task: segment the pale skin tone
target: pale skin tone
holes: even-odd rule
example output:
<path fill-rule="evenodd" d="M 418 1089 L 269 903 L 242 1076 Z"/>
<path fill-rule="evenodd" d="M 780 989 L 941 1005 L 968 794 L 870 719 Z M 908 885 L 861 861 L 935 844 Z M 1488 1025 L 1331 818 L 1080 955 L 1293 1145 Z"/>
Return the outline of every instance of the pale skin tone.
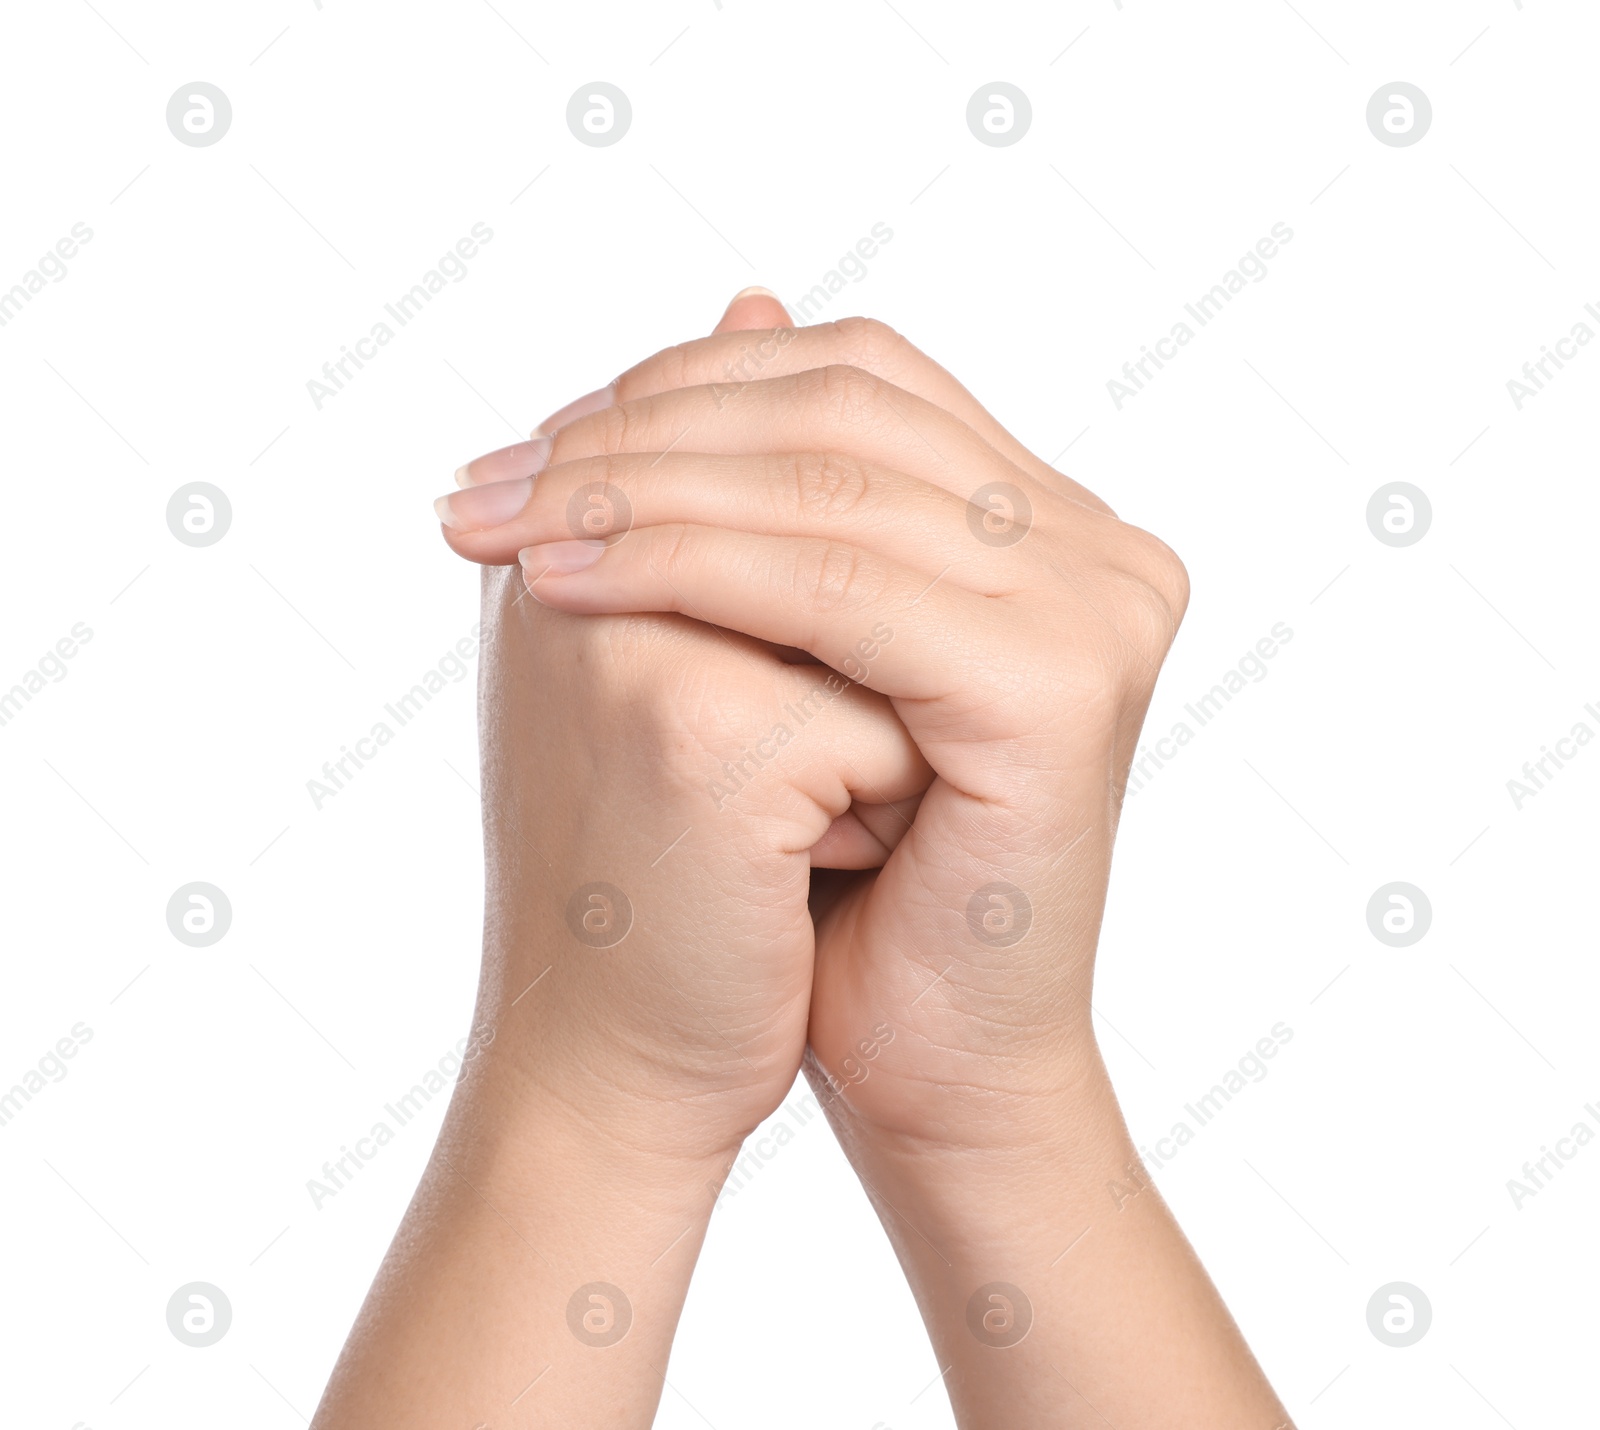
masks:
<path fill-rule="evenodd" d="M 1122 791 L 1156 675 L 1188 603 L 1186 572 L 1168 548 L 1019 446 L 951 375 L 886 327 L 863 319 L 794 330 L 780 305 L 761 295 L 737 298 L 713 335 L 657 354 L 546 424 L 549 436 L 471 462 L 441 509 L 450 546 L 484 568 L 483 770 L 488 881 L 484 964 L 475 1023 L 494 1037 L 466 1067 L 432 1163 L 359 1317 L 314 1423 L 318 1427 L 649 1425 L 714 1194 L 747 1133 L 777 1108 L 803 1066 L 901 1258 L 963 1430 L 1114 1426 L 1124 1430 L 1278 1430 L 1290 1421 L 1164 1203 L 1139 1166 L 1096 1043 L 1088 999 Z"/>

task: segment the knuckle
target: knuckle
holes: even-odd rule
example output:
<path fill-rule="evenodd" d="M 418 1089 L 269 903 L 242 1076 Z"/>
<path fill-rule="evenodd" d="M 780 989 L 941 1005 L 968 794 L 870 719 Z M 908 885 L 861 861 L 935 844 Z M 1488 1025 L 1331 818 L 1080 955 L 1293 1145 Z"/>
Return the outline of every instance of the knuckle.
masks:
<path fill-rule="evenodd" d="M 594 444 L 603 454 L 613 454 L 622 451 L 628 420 L 626 416 L 627 404 L 618 404 L 590 417 L 590 430 Z"/>
<path fill-rule="evenodd" d="M 649 400 L 644 399 L 631 402 L 620 402 L 592 415 L 586 420 L 593 423 L 592 433 L 595 446 L 605 455 L 615 455 L 631 451 L 646 450 L 638 444 L 648 440 L 648 434 L 652 427 L 649 415 Z"/>
<path fill-rule="evenodd" d="M 854 515 L 867 499 L 869 483 L 865 467 L 855 459 L 840 453 L 797 453 L 789 459 L 789 476 L 792 487 L 793 508 L 802 518 L 823 522 L 836 522 Z"/>
<path fill-rule="evenodd" d="M 1055 653 L 1051 661 L 1064 690 L 1071 690 L 1075 709 L 1102 722 L 1118 720 L 1121 711 L 1149 699 L 1178 624 L 1165 595 L 1141 576 L 1122 569 L 1102 566 L 1091 575 L 1075 582 L 1052 607 L 1046 623 L 1046 640 Z"/>
<path fill-rule="evenodd" d="M 598 483 L 608 485 L 615 485 L 624 473 L 625 465 L 616 454 L 608 452 L 584 457 L 573 461 L 568 469 L 575 488 Z M 537 493 L 540 484 L 537 480 L 534 487 Z"/>
<path fill-rule="evenodd" d="M 796 563 L 795 574 L 796 595 L 815 611 L 832 612 L 857 606 L 868 598 L 861 550 L 845 543 L 829 539 L 820 539 L 807 544 Z"/>
<path fill-rule="evenodd" d="M 545 493 L 541 509 L 562 515 L 568 530 L 574 538 L 608 537 L 628 531 L 636 524 L 631 490 L 640 463 L 636 457 L 623 454 L 598 454 L 574 462 L 558 487 L 547 480 L 535 484 L 535 501 L 539 501 L 541 490 Z"/>
<path fill-rule="evenodd" d="M 1159 558 L 1154 582 L 1165 598 L 1172 616 L 1174 630 L 1180 625 L 1187 610 L 1191 594 L 1191 582 L 1185 563 L 1170 546 L 1156 538 L 1152 538 L 1159 549 Z"/>
<path fill-rule="evenodd" d="M 1160 597 L 1165 607 L 1167 624 L 1174 635 L 1186 611 L 1190 595 L 1190 581 L 1185 565 L 1172 548 L 1159 538 L 1141 529 L 1128 527 L 1128 565 L 1133 574 Z"/>
<path fill-rule="evenodd" d="M 1131 648 L 1129 672 L 1137 682 L 1147 675 L 1152 684 L 1176 633 L 1177 621 L 1165 595 L 1142 577 L 1122 577 L 1119 598 L 1121 618 L 1118 624 Z"/>
<path fill-rule="evenodd" d="M 1105 570 L 1093 600 L 1100 617 L 1091 616 L 1093 636 L 1088 648 L 1079 647 L 1078 674 L 1096 681 L 1110 708 L 1118 709 L 1149 697 L 1176 632 L 1176 621 L 1161 592 L 1140 577 L 1121 570 Z"/>
<path fill-rule="evenodd" d="M 655 613 L 619 613 L 600 619 L 583 619 L 575 638 L 578 672 L 574 678 L 590 692 L 597 706 L 595 718 L 611 728 L 628 730 L 631 737 L 667 741 L 678 727 L 675 718 L 679 705 L 673 676 L 682 639 L 671 618 Z"/>
<path fill-rule="evenodd" d="M 831 364 L 818 370 L 819 396 L 826 411 L 841 425 L 848 428 L 865 424 L 876 411 L 880 402 L 882 383 L 874 375 L 859 367 L 847 364 Z"/>
<path fill-rule="evenodd" d="M 694 384 L 700 380 L 693 376 L 694 356 L 689 343 L 678 343 L 661 350 L 647 366 L 651 377 L 653 390 L 673 390 Z"/>
<path fill-rule="evenodd" d="M 1104 709 L 1115 711 L 1148 698 L 1183 618 L 1189 595 L 1188 574 L 1182 562 L 1166 543 L 1140 529 L 1120 524 L 1108 530 L 1088 561 L 1068 555 L 1067 572 L 1078 569 L 1052 610 L 1049 625 L 1076 687 L 1101 693 Z"/>
<path fill-rule="evenodd" d="M 873 371 L 893 370 L 910 346 L 909 342 L 890 326 L 876 319 L 865 317 L 847 317 L 832 323 L 834 344 L 842 362 Z"/>
<path fill-rule="evenodd" d="M 587 689 L 603 693 L 609 706 L 633 697 L 636 681 L 635 673 L 639 667 L 640 633 L 631 626 L 631 618 L 612 617 L 596 620 L 568 617 L 560 621 L 561 648 L 573 656 L 573 668 L 581 672 L 581 683 Z"/>
<path fill-rule="evenodd" d="M 687 575 L 694 556 L 694 546 L 691 526 L 685 522 L 662 524 L 652 530 L 653 539 L 647 559 L 650 564 L 675 593 Z"/>

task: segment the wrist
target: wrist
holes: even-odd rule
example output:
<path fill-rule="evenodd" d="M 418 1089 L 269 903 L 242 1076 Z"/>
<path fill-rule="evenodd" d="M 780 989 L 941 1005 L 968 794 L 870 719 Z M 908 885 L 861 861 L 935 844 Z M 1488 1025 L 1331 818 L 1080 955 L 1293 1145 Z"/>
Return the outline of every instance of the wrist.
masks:
<path fill-rule="evenodd" d="M 1064 1426 L 1170 1424 L 1176 1396 L 1184 1399 L 1184 1425 L 1270 1429 L 1288 1421 L 1188 1243 L 1140 1165 L 1109 1081 L 1103 1074 L 1002 1123 L 983 1147 L 857 1136 L 846 1118 L 842 1139 L 901 1261 L 932 1339 L 958 1424 L 975 1430 L 1058 1430 Z M 1152 1373 L 1151 1346 L 1161 1348 L 1159 1373 Z"/>
<path fill-rule="evenodd" d="M 721 1168 L 698 1156 L 648 1156 L 557 1099 L 536 1097 L 478 1056 L 457 1085 L 432 1160 L 325 1396 L 316 1424 L 341 1427 L 502 1424 L 513 1406 L 519 1423 L 570 1423 L 594 1414 L 620 1430 L 653 1424 L 662 1376 L 709 1216 L 713 1197 L 705 1185 Z"/>
<path fill-rule="evenodd" d="M 747 1135 L 772 1111 L 794 1081 L 803 1033 L 804 1004 L 779 1022 L 796 1021 L 795 1047 L 737 1045 L 723 1038 L 713 1047 L 697 1046 L 680 1025 L 682 998 L 662 1000 L 617 999 L 609 1017 L 594 1001 L 603 994 L 575 978 L 571 950 L 537 945 L 533 954 L 524 945 L 516 959 L 497 954 L 486 958 L 476 1021 L 480 1057 L 465 1064 L 464 1080 L 482 1114 L 571 1137 L 586 1135 L 594 1140 L 596 1153 L 647 1169 L 659 1163 L 664 1178 L 687 1178 L 699 1185 L 733 1160 Z"/>
<path fill-rule="evenodd" d="M 894 1220 L 915 1228 L 910 1242 L 931 1243 L 948 1263 L 994 1264 L 1013 1257 L 1033 1259 L 1068 1230 L 1115 1208 L 1106 1188 L 1118 1179 L 1125 1180 L 1136 1156 L 1110 1080 L 1095 1057 L 1097 1071 L 1070 1078 L 1046 1096 L 1012 1097 L 985 1123 L 982 1141 L 938 1135 L 934 1126 L 913 1131 L 870 1124 L 853 1113 L 848 1095 L 828 1099 L 828 1110 L 845 1153 L 895 1236 Z"/>
<path fill-rule="evenodd" d="M 559 1079 L 530 1076 L 501 1059 L 471 1073 L 460 1088 L 440 1140 L 440 1151 L 453 1159 L 458 1148 L 510 1195 L 552 1201 L 568 1196 L 606 1216 L 653 1215 L 708 1217 L 722 1176 L 738 1144 L 719 1137 L 704 1137 L 673 1109 L 605 1087 L 586 1099 Z"/>
<path fill-rule="evenodd" d="M 1147 1182 L 1108 1082 L 1098 1096 L 1058 1108 L 1052 1132 L 1031 1149 L 864 1148 L 856 1165 L 901 1261 L 929 1332 L 958 1424 L 976 1430 L 1059 1430 L 1066 1426 L 1171 1424 L 1173 1403 L 1183 1403 L 1185 1426 L 1281 1428 L 1288 1420 L 1160 1195 Z M 1150 1347 L 1160 1347 L 1159 1366 L 1152 1370 Z"/>

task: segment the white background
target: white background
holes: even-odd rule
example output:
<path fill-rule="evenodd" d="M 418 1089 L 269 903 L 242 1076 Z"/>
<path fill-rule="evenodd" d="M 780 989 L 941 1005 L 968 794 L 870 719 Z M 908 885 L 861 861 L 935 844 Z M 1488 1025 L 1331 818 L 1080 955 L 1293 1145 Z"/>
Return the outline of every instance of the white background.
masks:
<path fill-rule="evenodd" d="M 468 1030 L 482 895 L 472 679 L 453 685 L 320 811 L 305 786 L 475 622 L 477 574 L 445 551 L 428 505 L 456 467 L 664 344 L 707 330 L 734 289 L 761 282 L 795 299 L 880 221 L 894 237 L 824 315 L 879 315 L 954 369 L 1016 433 L 1185 557 L 1196 597 L 1149 716 L 1160 733 L 1279 621 L 1294 639 L 1128 806 L 1100 962 L 1101 1035 L 1137 1138 L 1148 1145 L 1278 1021 L 1293 1041 L 1157 1178 L 1302 1427 L 1592 1424 L 1598 1144 L 1517 1209 L 1505 1184 L 1600 1101 L 1593 1018 L 1597 744 L 1517 810 L 1505 783 L 1600 700 L 1593 628 L 1597 348 L 1586 349 L 1518 411 L 1505 384 L 1600 301 L 1593 89 L 1600 19 L 1578 0 L 987 3 L 701 0 L 626 5 L 283 3 L 231 6 L 67 0 L 6 10 L 0 117 L 8 139 L 0 288 L 16 282 L 79 221 L 94 238 L 0 333 L 1 446 L 12 508 L 0 549 L 0 688 L 10 688 L 78 621 L 94 636 L 0 733 L 6 880 L 0 1088 L 82 1021 L 94 1036 L 1 1133 L 6 1425 L 45 1427 L 292 1427 L 309 1415 L 430 1149 L 439 1103 L 318 1210 L 305 1185 Z M 882 1233 L 819 1117 L 718 1211 L 685 1313 L 659 1424 L 924 1428 L 952 1423 L 934 1360 Z M 1269 271 L 1119 412 L 1105 384 L 1279 221 L 1294 231 Z M 454 283 L 319 412 L 305 385 L 479 221 L 495 235 Z M 598 78 L 630 95 L 633 127 L 613 148 L 585 148 L 565 127 L 567 97 Z M 1031 96 L 1033 127 L 1014 147 L 984 147 L 965 127 L 968 96 L 999 78 Z M 168 97 L 198 78 L 230 96 L 233 127 L 215 147 L 186 148 L 165 127 Z M 1381 145 L 1364 122 L 1369 95 L 1398 78 L 1429 94 L 1433 128 L 1412 148 Z M 195 879 L 226 890 L 234 921 L 220 944 L 194 950 L 167 932 L 168 896 Z M 235 1319 L 213 1348 L 180 1345 L 164 1321 L 170 1293 L 198 1279 L 224 1288 Z M 1394 879 L 1426 890 L 1433 926 L 1410 948 L 1385 947 L 1366 928 L 1368 896 Z M 1368 496 L 1395 479 L 1428 492 L 1434 520 L 1422 542 L 1392 549 L 1367 530 Z M 1367 1330 L 1367 1298 L 1391 1280 L 1421 1287 L 1434 1308 L 1428 1336 L 1396 1350 Z M 221 486 L 234 512 L 223 541 L 195 550 L 169 534 L 167 499 L 192 480 Z"/>

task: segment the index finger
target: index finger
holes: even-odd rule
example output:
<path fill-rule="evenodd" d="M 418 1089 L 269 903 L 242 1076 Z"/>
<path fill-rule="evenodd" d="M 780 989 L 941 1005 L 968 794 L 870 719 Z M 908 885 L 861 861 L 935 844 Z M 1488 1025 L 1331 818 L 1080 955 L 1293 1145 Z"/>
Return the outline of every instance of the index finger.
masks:
<path fill-rule="evenodd" d="M 870 318 L 852 317 L 808 327 L 729 331 L 669 347 L 627 370 L 606 388 L 581 400 L 585 412 L 683 387 L 738 384 L 832 366 L 850 366 L 868 371 L 956 416 L 1023 471 L 1099 513 L 1113 514 L 1107 504 L 1087 489 L 1042 461 L 1007 431 L 957 379 L 888 325 Z M 554 416 L 568 420 L 584 414 L 565 409 Z M 552 430 L 549 418 L 534 435 Z"/>

